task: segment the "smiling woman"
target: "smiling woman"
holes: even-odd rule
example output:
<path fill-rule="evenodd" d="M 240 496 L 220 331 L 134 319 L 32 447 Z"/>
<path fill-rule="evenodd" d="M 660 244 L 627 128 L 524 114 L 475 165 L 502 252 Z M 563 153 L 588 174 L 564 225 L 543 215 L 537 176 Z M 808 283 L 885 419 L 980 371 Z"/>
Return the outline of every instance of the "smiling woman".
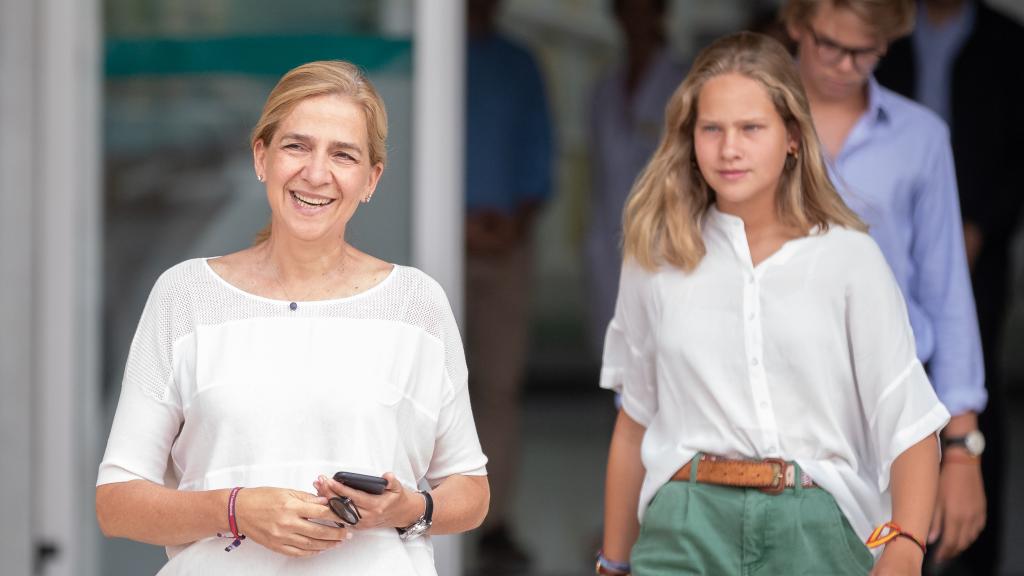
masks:
<path fill-rule="evenodd" d="M 304 99 L 281 123 L 279 129 L 269 141 L 255 140 L 253 147 L 256 171 L 260 180 L 265 181 L 272 214 L 271 231 L 309 241 L 325 238 L 344 239 L 345 227 L 361 202 L 369 202 L 384 168 L 381 159 L 374 160 L 369 151 L 365 116 L 359 106 L 348 97 L 331 94 Z"/>
<path fill-rule="evenodd" d="M 252 138 L 256 178 L 265 184 L 272 222 L 253 246 L 222 257 L 186 261 L 164 272 L 151 293 L 130 351 L 118 407 L 97 483 L 97 514 L 103 533 L 167 546 L 170 560 L 160 574 L 225 573 L 270 574 L 373 573 L 434 574 L 430 541 L 416 534 L 462 532 L 480 524 L 489 506 L 488 483 L 468 397 L 467 372 L 459 333 L 441 286 L 420 271 L 382 261 L 347 243 L 345 231 L 361 203 L 370 200 L 384 169 L 387 120 L 383 102 L 359 69 L 345 62 L 314 62 L 292 70 L 273 88 Z M 360 492 L 330 479 L 342 470 L 382 476 L 387 486 L 381 495 Z M 358 512 L 356 525 L 344 525 L 327 504 L 332 497 L 346 497 Z"/>

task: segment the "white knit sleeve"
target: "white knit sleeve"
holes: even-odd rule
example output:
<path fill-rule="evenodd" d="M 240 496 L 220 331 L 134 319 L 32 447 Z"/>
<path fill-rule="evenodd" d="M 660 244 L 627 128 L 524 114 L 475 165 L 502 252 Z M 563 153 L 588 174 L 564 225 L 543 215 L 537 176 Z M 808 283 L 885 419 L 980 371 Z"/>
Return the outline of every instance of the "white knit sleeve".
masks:
<path fill-rule="evenodd" d="M 176 270 L 172 268 L 160 277 L 150 294 L 131 345 L 123 379 L 121 392 L 103 460 L 100 464 L 97 485 L 143 479 L 163 484 L 171 447 L 182 423 L 181 402 L 174 379 L 174 337 L 182 322 L 175 317 L 188 311 L 187 294 L 177 280 Z"/>
<path fill-rule="evenodd" d="M 437 336 L 442 341 L 445 351 L 445 371 L 441 376 L 444 380 L 444 397 L 438 418 L 433 454 L 425 477 L 432 486 L 436 485 L 452 474 L 471 475 L 485 475 L 487 458 L 482 451 L 478 437 L 471 406 L 468 385 L 468 375 L 463 347 L 458 327 L 446 296 L 440 286 L 432 282 L 434 288 L 432 298 L 436 315 Z"/>

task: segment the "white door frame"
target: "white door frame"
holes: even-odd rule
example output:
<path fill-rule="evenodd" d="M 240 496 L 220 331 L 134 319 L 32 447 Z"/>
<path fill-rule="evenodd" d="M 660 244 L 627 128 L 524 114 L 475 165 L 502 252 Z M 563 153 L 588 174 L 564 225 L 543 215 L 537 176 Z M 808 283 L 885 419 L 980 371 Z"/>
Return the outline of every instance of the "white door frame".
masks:
<path fill-rule="evenodd" d="M 464 0 L 419 0 L 416 4 L 413 44 L 414 56 L 412 203 L 412 262 L 436 279 L 446 291 L 457 320 L 461 325 L 463 304 L 464 124 L 465 11 Z M 457 576 L 463 573 L 460 536 L 434 537 L 436 563 L 439 576 Z"/>
<path fill-rule="evenodd" d="M 0 310 L 0 375 L 0 417 L 0 442 L 4 450 L 0 498 L 0 556 L 5 574 L 31 574 L 39 544 L 50 544 L 55 553 L 39 565 L 37 574 L 92 576 L 98 572 L 97 531 L 93 501 L 98 456 L 101 244 L 100 223 L 100 118 L 101 57 L 99 0 L 6 0 L 0 4 L 0 140 L 0 266 L 4 279 L 0 284 L 0 301 L 9 303 Z"/>
<path fill-rule="evenodd" d="M 33 7 L 29 1 L 0 1 L 0 77 L 5 79 L 0 85 L 0 272 L 0 301 L 17 304 L 0 307 L 0 467 L 0 536 L 0 553 L 5 569 L 13 574 L 30 574 L 32 562 L 32 508 L 28 497 L 32 485 L 30 415 L 32 371 L 30 337 L 32 325 L 32 258 L 30 252 L 32 197 L 33 172 L 25 168 L 31 165 L 34 134 L 32 125 L 33 107 L 33 77 L 31 63 L 25 60 L 25 48 L 33 43 L 32 29 L 25 24 L 32 21 Z"/>

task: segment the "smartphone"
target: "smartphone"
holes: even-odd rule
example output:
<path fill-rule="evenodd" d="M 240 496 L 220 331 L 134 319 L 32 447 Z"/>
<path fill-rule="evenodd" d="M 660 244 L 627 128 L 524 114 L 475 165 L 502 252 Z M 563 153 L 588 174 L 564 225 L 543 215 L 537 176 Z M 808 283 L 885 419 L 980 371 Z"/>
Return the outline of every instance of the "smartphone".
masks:
<path fill-rule="evenodd" d="M 342 484 L 358 490 L 372 494 L 378 495 L 384 492 L 387 482 L 384 478 L 380 477 L 355 473 L 351 472 L 340 471 L 334 474 L 333 479 Z"/>

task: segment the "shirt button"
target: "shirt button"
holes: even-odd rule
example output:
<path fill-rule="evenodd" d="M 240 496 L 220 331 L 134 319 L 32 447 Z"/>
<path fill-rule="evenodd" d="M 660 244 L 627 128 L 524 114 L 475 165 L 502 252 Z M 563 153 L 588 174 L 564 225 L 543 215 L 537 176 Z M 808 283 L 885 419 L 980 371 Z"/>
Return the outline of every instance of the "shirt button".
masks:
<path fill-rule="evenodd" d="M 754 284 L 755 279 L 753 278 L 755 277 L 751 276 L 749 277 L 748 278 L 748 284 Z"/>
<path fill-rule="evenodd" d="M 761 401 L 759 404 L 760 408 L 766 410 L 768 409 L 768 403 L 765 401 Z"/>
<path fill-rule="evenodd" d="M 748 314 L 748 321 L 752 321 L 755 319 L 756 315 L 756 313 L 752 312 Z"/>
<path fill-rule="evenodd" d="M 750 362 L 752 366 L 758 366 L 759 364 L 759 362 L 757 358 L 755 357 L 753 358 L 752 358 Z"/>

